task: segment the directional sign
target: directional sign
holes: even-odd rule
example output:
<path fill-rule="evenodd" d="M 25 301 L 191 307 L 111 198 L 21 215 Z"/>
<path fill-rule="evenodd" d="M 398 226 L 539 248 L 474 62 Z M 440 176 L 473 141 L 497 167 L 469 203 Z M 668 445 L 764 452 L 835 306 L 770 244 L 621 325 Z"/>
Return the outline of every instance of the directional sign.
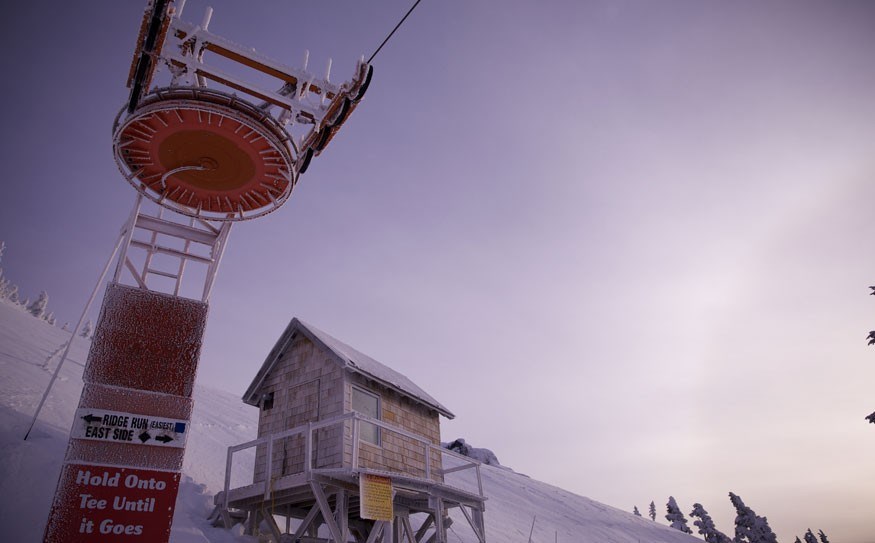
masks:
<path fill-rule="evenodd" d="M 150 445 L 155 446 L 184 448 L 187 434 L 188 421 L 163 418 L 146 415 L 119 412 L 88 408 L 79 408 L 76 413 L 76 420 L 71 433 L 71 438 L 96 440 L 108 442 Z"/>

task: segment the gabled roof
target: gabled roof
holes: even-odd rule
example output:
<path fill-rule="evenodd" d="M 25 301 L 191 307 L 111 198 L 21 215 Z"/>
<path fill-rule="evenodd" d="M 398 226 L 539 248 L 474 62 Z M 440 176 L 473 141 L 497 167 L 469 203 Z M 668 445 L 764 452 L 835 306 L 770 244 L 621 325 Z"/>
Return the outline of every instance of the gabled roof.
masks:
<path fill-rule="evenodd" d="M 437 411 L 449 419 L 454 419 L 454 414 L 405 376 L 379 362 L 317 328 L 294 317 L 271 351 L 244 395 L 242 400 L 248 404 L 258 406 L 260 398 L 258 392 L 264 380 L 279 360 L 279 355 L 285 351 L 297 333 L 306 337 L 325 352 L 331 355 L 334 360 L 347 370 L 364 376 L 419 403 Z"/>

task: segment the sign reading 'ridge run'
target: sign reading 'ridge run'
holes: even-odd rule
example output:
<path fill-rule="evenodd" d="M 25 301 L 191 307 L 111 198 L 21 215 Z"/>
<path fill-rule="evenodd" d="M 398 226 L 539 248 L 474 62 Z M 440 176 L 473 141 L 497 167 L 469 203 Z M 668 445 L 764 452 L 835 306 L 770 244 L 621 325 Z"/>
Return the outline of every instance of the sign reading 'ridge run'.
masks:
<path fill-rule="evenodd" d="M 76 421 L 71 432 L 71 437 L 83 439 L 172 447 L 185 447 L 187 421 L 150 416 L 88 408 L 79 408 L 76 413 Z"/>

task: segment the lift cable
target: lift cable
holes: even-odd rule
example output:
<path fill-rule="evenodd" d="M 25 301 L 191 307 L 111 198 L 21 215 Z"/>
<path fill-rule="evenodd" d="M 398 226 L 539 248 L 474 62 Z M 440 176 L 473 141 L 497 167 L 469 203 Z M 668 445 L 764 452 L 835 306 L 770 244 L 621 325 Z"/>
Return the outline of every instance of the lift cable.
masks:
<path fill-rule="evenodd" d="M 422 0 L 417 0 L 404 16 L 387 36 L 379 46 L 370 57 L 367 61 L 369 65 L 373 59 L 380 51 L 383 47 L 399 28 L 418 5 Z"/>

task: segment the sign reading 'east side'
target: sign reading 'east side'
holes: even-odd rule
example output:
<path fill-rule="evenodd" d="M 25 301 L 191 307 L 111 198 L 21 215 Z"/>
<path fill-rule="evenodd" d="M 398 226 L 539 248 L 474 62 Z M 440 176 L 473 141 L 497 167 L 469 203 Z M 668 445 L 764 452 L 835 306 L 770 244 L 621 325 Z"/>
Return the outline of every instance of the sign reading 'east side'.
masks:
<path fill-rule="evenodd" d="M 97 440 L 107 442 L 126 443 L 168 447 L 185 448 L 187 421 L 135 414 L 87 408 L 79 408 L 76 413 L 76 422 L 71 433 L 71 438 Z"/>

